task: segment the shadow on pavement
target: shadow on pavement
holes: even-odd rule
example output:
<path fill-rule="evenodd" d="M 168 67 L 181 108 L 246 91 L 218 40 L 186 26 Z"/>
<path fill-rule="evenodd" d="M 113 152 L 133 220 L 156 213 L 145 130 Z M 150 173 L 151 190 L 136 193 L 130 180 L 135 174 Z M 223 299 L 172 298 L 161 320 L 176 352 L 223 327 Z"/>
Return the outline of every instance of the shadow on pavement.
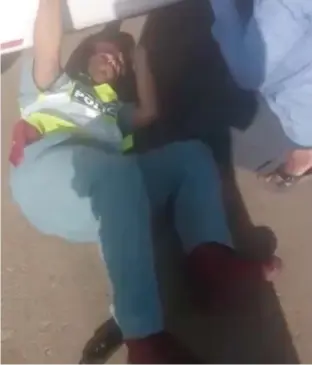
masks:
<path fill-rule="evenodd" d="M 299 359 L 290 334 L 278 297 L 272 285 L 265 282 L 254 282 L 253 295 L 244 298 L 246 305 L 244 313 L 232 313 L 221 315 L 198 306 L 192 297 L 185 277 L 183 257 L 180 250 L 179 239 L 167 221 L 162 220 L 157 223 L 162 229 L 156 229 L 157 255 L 156 260 L 158 267 L 158 273 L 168 328 L 182 340 L 206 363 L 230 363 L 259 364 L 300 363 Z M 168 247 L 174 248 L 168 253 Z M 172 242 L 176 243 L 172 247 Z"/>
<path fill-rule="evenodd" d="M 247 254 L 266 256 L 275 251 L 276 241 L 274 234 L 267 227 L 254 227 L 247 211 L 236 183 L 234 167 L 232 165 L 230 127 L 245 128 L 250 124 L 257 110 L 255 96 L 237 88 L 231 78 L 217 46 L 210 35 L 213 17 L 207 1 L 195 0 L 186 0 L 174 5 L 154 12 L 148 17 L 141 41 L 147 47 L 156 80 L 160 103 L 161 118 L 160 122 L 136 135 L 136 145 L 139 153 L 172 141 L 191 137 L 203 139 L 213 150 L 223 180 L 225 203 L 227 210 L 229 222 L 235 242 L 240 249 Z M 183 262 L 179 247 L 179 241 L 167 219 L 162 218 L 156 225 L 155 234 L 156 259 L 164 305 L 169 329 L 187 343 L 207 363 L 300 363 L 291 338 L 278 297 L 272 285 L 262 282 L 255 283 L 253 298 L 246 298 L 248 309 L 243 315 L 218 316 L 211 313 L 205 313 L 194 305 L 188 293 L 183 275 Z M 110 351 L 106 348 L 102 352 L 92 355 L 94 363 L 104 362 Z M 108 337 L 112 331 L 114 339 L 118 328 L 105 325 L 99 330 Z M 84 354 L 88 356 L 96 335 L 86 346 Z M 265 50 L 261 50 L 260 55 L 264 56 Z"/>

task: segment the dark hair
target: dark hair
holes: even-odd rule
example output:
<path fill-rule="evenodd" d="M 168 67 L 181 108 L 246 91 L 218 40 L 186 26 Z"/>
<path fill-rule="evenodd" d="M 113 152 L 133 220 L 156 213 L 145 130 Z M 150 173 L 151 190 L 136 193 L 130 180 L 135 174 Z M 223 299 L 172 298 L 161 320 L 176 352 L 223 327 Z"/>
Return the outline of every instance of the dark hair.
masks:
<path fill-rule="evenodd" d="M 104 30 L 88 37 L 74 50 L 65 67 L 65 71 L 72 79 L 77 80 L 84 79 L 81 81 L 86 82 L 87 78 L 87 66 L 93 44 L 101 41 L 112 43 L 122 52 L 125 63 L 125 74 L 118 79 L 115 87 L 117 94 L 122 101 L 132 101 L 136 100 L 136 93 L 135 80 L 131 58 L 131 54 L 135 46 L 134 38 L 128 33 L 120 31 L 115 31 L 113 32 L 108 29 L 104 29 Z"/>

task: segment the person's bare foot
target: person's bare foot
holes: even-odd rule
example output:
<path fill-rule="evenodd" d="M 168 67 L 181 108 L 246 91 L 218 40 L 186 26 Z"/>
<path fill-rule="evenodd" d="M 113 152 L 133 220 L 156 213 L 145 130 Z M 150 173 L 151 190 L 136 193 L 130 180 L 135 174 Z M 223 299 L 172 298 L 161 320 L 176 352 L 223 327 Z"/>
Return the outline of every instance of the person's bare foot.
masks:
<path fill-rule="evenodd" d="M 294 176 L 301 176 L 303 175 L 312 168 L 312 149 L 298 149 L 291 151 L 288 155 L 286 161 L 284 165 L 284 169 L 285 173 Z"/>
<path fill-rule="evenodd" d="M 271 191 L 278 192 L 282 192 L 291 188 L 297 185 L 298 183 L 312 179 L 312 149 L 298 149 L 290 152 L 287 157 L 285 163 L 279 166 L 274 170 L 268 173 L 261 173 L 261 169 L 271 163 L 273 161 L 269 161 L 262 165 L 258 170 L 258 176 L 259 180 L 264 182 L 267 189 Z"/>

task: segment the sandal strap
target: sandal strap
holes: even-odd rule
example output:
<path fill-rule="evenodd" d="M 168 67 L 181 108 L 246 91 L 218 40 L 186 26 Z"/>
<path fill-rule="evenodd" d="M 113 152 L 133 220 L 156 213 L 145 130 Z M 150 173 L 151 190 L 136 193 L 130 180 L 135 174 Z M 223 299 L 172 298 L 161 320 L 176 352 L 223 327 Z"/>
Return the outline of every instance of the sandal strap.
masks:
<path fill-rule="evenodd" d="M 280 166 L 282 167 L 277 168 L 275 172 L 281 179 L 287 183 L 291 183 L 301 179 L 307 176 L 312 175 L 312 168 L 308 169 L 304 174 L 300 175 L 295 175 L 288 173 L 284 170 L 284 166 Z"/>
<path fill-rule="evenodd" d="M 273 174 L 275 174 L 282 180 L 287 184 L 291 184 L 293 183 L 302 177 L 301 175 L 297 176 L 286 172 L 283 167 L 282 165 L 281 167 L 277 168 Z"/>

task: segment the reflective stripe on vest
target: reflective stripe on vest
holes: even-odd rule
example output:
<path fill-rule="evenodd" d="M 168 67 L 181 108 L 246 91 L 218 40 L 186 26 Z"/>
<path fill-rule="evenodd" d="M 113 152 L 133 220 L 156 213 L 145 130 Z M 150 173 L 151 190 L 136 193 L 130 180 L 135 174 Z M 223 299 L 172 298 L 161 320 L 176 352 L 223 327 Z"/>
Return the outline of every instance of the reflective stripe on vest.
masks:
<path fill-rule="evenodd" d="M 35 111 L 26 117 L 27 122 L 33 126 L 42 134 L 44 134 L 57 131 L 64 132 L 79 128 L 80 127 L 73 123 L 55 115 L 52 115 L 43 111 Z M 96 94 L 102 103 L 109 103 L 117 102 L 117 94 L 108 84 L 104 84 L 94 87 Z M 84 93 L 76 89 L 74 84 L 69 93 L 74 99 L 80 102 L 79 97 L 81 97 L 81 103 L 84 103 L 87 107 L 89 106 L 94 109 L 98 108 L 99 110 L 100 104 L 97 105 L 95 100 L 84 95 Z M 122 150 L 127 151 L 133 147 L 133 135 L 128 135 L 123 137 L 122 146 Z M 105 111 L 105 122 L 117 123 L 117 118 L 115 113 L 109 113 L 110 104 L 108 105 Z M 43 93 L 38 96 L 38 101 L 42 101 L 49 97 Z M 76 95 L 73 95 L 74 91 Z M 114 111 L 117 108 L 113 108 Z"/>

